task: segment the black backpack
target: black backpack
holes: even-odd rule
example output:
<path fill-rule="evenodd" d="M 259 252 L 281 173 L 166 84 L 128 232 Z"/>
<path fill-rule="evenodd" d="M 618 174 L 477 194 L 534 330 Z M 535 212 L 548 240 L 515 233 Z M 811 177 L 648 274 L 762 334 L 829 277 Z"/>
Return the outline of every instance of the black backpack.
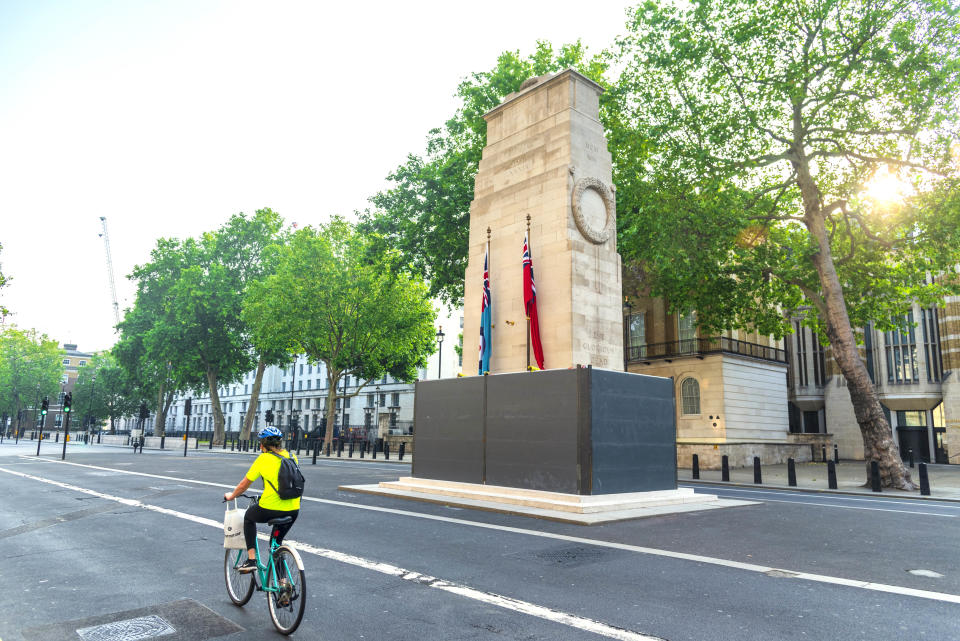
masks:
<path fill-rule="evenodd" d="M 301 473 L 297 464 L 292 457 L 284 457 L 274 452 L 270 453 L 281 459 L 281 462 L 278 475 L 278 486 L 275 486 L 264 477 L 264 481 L 269 484 L 277 493 L 280 499 L 286 500 L 302 497 L 304 490 L 304 486 L 305 480 Z"/>

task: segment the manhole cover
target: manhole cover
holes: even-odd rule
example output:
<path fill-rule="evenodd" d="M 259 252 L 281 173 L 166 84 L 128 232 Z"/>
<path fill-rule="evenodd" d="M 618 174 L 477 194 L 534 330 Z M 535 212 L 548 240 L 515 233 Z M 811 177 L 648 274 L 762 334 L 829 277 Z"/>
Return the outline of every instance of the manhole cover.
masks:
<path fill-rule="evenodd" d="M 85 641 L 139 641 L 176 633 L 176 631 L 168 622 L 158 615 L 150 615 L 77 630 L 77 634 Z"/>
<path fill-rule="evenodd" d="M 610 551 L 600 548 L 581 546 L 569 546 L 571 547 L 555 548 L 534 553 L 534 557 L 551 565 L 570 567 L 583 565 L 596 562 L 607 556 Z"/>

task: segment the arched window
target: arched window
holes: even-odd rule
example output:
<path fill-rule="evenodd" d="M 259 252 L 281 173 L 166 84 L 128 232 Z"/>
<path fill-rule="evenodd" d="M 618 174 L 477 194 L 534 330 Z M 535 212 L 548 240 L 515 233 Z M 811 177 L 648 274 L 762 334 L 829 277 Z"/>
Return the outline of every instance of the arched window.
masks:
<path fill-rule="evenodd" d="M 691 414 L 700 414 L 700 390 L 698 381 L 693 378 L 685 378 L 681 384 L 681 402 L 682 414 L 686 415 Z"/>

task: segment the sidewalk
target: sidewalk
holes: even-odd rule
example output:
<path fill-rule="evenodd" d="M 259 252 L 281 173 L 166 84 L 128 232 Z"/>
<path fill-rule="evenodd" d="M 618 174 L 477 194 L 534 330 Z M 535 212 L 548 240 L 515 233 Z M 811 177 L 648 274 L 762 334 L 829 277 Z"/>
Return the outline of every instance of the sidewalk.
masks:
<path fill-rule="evenodd" d="M 960 465 L 927 465 L 931 495 L 922 497 L 918 491 L 912 492 L 895 491 L 886 488 L 880 493 L 871 492 L 869 485 L 864 487 L 867 480 L 866 464 L 861 461 L 840 461 L 836 468 L 838 490 L 828 490 L 828 472 L 826 463 L 796 463 L 797 488 L 788 487 L 787 464 L 764 465 L 761 470 L 763 484 L 754 485 L 753 468 L 730 468 L 730 482 L 721 482 L 721 470 L 701 470 L 699 482 L 721 486 L 734 485 L 744 487 L 756 487 L 812 491 L 821 491 L 827 493 L 855 494 L 922 499 L 935 499 L 960 501 Z M 681 467 L 678 471 L 678 482 L 692 482 L 692 469 Z M 919 486 L 919 466 L 909 469 L 913 480 Z"/>

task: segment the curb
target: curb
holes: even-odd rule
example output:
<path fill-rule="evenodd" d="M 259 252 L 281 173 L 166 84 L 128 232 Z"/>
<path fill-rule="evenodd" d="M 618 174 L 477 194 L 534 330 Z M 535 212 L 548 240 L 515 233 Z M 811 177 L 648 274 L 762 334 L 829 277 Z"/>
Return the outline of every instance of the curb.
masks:
<path fill-rule="evenodd" d="M 928 496 L 927 497 L 904 493 L 881 492 L 877 493 L 870 491 L 842 490 L 797 487 L 746 483 L 685 479 L 678 478 L 677 483 L 687 483 L 712 487 L 731 487 L 753 489 L 759 489 L 809 493 L 814 494 L 824 494 L 858 496 L 864 496 L 878 498 L 889 498 L 906 499 L 918 501 L 937 501 L 947 503 L 960 503 L 960 498 L 952 498 Z"/>

